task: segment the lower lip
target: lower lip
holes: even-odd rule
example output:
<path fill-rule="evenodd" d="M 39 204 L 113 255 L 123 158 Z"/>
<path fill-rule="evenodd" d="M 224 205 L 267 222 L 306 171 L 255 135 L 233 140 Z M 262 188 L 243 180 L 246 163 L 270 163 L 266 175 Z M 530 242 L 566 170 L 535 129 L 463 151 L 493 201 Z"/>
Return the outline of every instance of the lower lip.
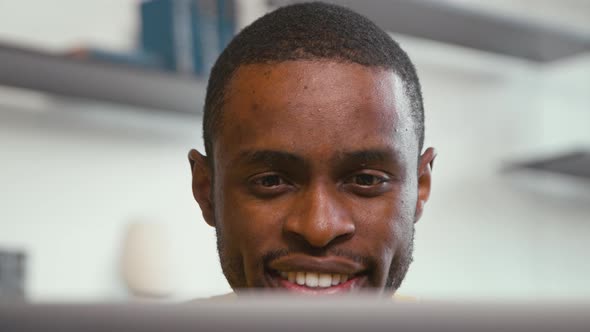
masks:
<path fill-rule="evenodd" d="M 356 276 L 343 283 L 334 286 L 326 287 L 309 287 L 291 282 L 277 275 L 268 275 L 272 280 L 272 284 L 289 292 L 307 295 L 321 295 L 344 294 L 352 292 L 361 288 L 363 283 L 366 281 L 366 276 Z"/>

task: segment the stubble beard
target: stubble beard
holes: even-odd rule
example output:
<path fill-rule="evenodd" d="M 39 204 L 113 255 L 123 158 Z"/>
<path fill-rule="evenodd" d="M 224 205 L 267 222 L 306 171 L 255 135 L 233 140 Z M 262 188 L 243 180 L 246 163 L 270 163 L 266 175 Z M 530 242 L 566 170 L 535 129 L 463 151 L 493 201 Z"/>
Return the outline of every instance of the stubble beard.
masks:
<path fill-rule="evenodd" d="M 408 241 L 407 245 L 403 248 L 399 254 L 395 255 L 391 263 L 385 287 L 385 291 L 387 291 L 393 294 L 401 285 L 408 271 L 410 266 L 413 261 L 414 237 L 414 227 L 412 227 L 412 233 L 410 241 Z"/>
<path fill-rule="evenodd" d="M 238 257 L 231 257 L 227 254 L 224 239 L 220 225 L 216 223 L 215 232 L 216 230 L 216 241 L 218 254 L 222 271 L 232 289 L 236 290 L 249 287 L 246 282 L 243 260 Z M 384 287 L 383 292 L 393 294 L 401 285 L 406 275 L 413 260 L 414 238 L 415 230 L 412 224 L 411 231 L 411 238 L 403 248 L 393 257 L 386 280 Z"/>
<path fill-rule="evenodd" d="M 218 255 L 223 274 L 231 287 L 234 291 L 240 288 L 247 288 L 244 268 L 243 264 L 242 259 L 230 257 L 229 256 L 226 251 L 225 243 L 219 223 L 215 223 L 216 240 Z M 240 275 L 243 278 L 239 278 Z"/>

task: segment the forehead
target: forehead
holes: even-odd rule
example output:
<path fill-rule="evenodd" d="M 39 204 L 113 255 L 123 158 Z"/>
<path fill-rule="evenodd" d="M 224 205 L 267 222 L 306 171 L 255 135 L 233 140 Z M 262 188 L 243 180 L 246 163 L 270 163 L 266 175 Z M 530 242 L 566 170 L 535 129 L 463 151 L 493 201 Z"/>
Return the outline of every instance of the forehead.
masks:
<path fill-rule="evenodd" d="M 320 156 L 332 157 L 334 153 L 367 149 L 389 149 L 398 154 L 417 149 L 417 142 L 408 104 L 402 82 L 392 70 L 362 66 L 357 64 L 326 61 L 289 61 L 276 64 L 258 64 L 242 66 L 237 70 L 228 86 L 222 113 L 222 125 L 214 145 L 215 157 L 230 161 L 231 157 L 244 151 L 261 149 L 286 151 L 316 159 Z"/>

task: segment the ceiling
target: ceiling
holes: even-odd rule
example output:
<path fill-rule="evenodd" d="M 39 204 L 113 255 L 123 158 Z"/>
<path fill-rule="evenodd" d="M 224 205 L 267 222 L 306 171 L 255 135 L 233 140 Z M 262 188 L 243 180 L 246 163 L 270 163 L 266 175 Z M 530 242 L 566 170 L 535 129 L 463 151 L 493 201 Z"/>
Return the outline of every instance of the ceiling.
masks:
<path fill-rule="evenodd" d="M 590 1 L 584 0 L 494 0 L 480 1 L 482 0 L 438 0 L 441 2 L 482 11 L 495 14 L 512 16 L 516 18 L 530 19 L 582 32 L 590 33 Z"/>
<path fill-rule="evenodd" d="M 548 62 L 590 52 L 590 2 L 582 2 L 577 0 L 561 1 L 523 1 L 492 0 L 486 1 L 463 0 L 373 0 L 357 1 L 353 0 L 330 0 L 330 2 L 348 7 L 371 19 L 382 28 L 390 32 L 421 38 L 458 46 L 540 62 Z M 295 0 L 269 0 L 273 6 L 303 1 Z"/>

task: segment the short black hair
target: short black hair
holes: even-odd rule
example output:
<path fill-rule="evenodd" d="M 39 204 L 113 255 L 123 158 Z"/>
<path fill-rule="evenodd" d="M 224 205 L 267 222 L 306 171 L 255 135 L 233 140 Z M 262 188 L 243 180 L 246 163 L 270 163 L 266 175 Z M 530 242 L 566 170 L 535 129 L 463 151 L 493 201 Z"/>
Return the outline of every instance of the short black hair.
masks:
<path fill-rule="evenodd" d="M 209 158 L 209 162 L 213 164 L 213 139 L 221 124 L 222 118 L 221 113 L 225 92 L 233 75 L 240 66 L 251 64 L 269 64 L 295 60 L 313 60 L 332 59 L 338 61 L 355 63 L 370 67 L 379 67 L 393 70 L 403 80 L 405 92 L 411 102 L 411 114 L 415 124 L 416 133 L 419 140 L 419 154 L 422 149 L 424 138 L 424 114 L 421 88 L 415 68 L 408 56 L 388 34 L 367 18 L 351 10 L 340 6 L 318 2 L 309 2 L 282 7 L 260 18 L 245 28 L 232 40 L 219 57 L 211 71 L 208 83 L 203 118 L 203 136 L 206 154 Z"/>

